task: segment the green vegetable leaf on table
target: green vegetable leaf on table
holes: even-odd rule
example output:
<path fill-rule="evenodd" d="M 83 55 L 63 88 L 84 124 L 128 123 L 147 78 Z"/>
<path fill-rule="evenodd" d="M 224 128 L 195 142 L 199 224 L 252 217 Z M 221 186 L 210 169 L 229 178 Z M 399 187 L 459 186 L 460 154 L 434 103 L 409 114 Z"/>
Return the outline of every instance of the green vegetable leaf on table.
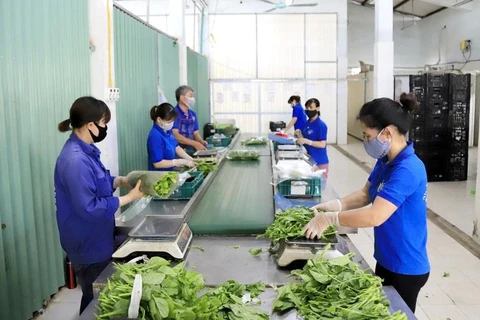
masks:
<path fill-rule="evenodd" d="M 263 253 L 263 249 L 260 248 L 256 249 L 252 249 L 254 248 L 250 249 L 249 248 L 249 253 L 253 256 L 255 257 L 258 256 Z"/>
<path fill-rule="evenodd" d="M 202 172 L 205 177 L 211 172 L 216 170 L 218 169 L 218 165 L 214 163 L 205 161 L 206 160 L 202 160 L 200 161 L 196 161 L 195 166 L 198 171 Z"/>

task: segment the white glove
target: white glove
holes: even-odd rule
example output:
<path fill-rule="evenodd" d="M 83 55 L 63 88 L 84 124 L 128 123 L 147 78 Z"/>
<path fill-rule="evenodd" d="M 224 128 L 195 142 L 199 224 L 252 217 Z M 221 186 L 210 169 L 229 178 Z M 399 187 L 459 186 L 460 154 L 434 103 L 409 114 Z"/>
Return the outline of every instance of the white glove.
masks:
<path fill-rule="evenodd" d="M 342 210 L 342 205 L 339 199 L 335 199 L 324 203 L 321 203 L 311 208 L 311 209 L 315 209 L 319 211 L 330 212 L 341 212 Z"/>
<path fill-rule="evenodd" d="M 173 162 L 175 167 L 182 167 L 186 166 L 188 167 L 192 167 L 194 166 L 194 162 L 190 160 L 184 159 L 174 159 Z"/>
<path fill-rule="evenodd" d="M 315 217 L 311 219 L 309 223 L 304 227 L 303 232 L 308 239 L 313 239 L 316 237 L 320 239 L 323 233 L 330 225 L 334 225 L 338 226 L 339 224 L 338 216 L 338 212 L 318 212 L 314 209 L 315 213 Z"/>

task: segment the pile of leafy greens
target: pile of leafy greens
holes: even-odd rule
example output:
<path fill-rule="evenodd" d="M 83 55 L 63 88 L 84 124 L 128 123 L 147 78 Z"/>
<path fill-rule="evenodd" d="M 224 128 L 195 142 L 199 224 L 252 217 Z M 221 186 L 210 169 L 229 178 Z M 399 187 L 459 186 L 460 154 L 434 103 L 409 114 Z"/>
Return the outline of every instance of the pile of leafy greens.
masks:
<path fill-rule="evenodd" d="M 206 293 L 202 297 L 198 297 L 201 290 L 205 289 L 203 276 L 199 273 L 185 269 L 182 263 L 172 268 L 169 261 L 159 257 L 153 257 L 147 263 L 139 265 L 135 264 L 115 264 L 116 271 L 100 294 L 99 299 L 100 304 L 97 319 L 111 319 L 117 317 L 127 317 L 134 280 L 136 274 L 142 274 L 142 296 L 140 304 L 139 319 L 156 320 L 165 319 L 172 320 L 243 319 L 261 320 L 268 319 L 268 315 L 252 305 L 244 304 L 241 297 L 248 291 L 253 298 L 265 290 L 265 285 L 258 283 L 250 285 L 241 285 L 231 280 Z"/>
<path fill-rule="evenodd" d="M 201 161 L 196 161 L 196 162 L 195 166 L 198 171 L 202 172 L 205 177 L 211 172 L 216 170 L 218 169 L 218 165 L 215 163 L 203 160 L 199 160 Z"/>
<path fill-rule="evenodd" d="M 269 226 L 267 228 L 264 234 L 258 237 L 267 238 L 271 240 L 273 246 L 281 240 L 284 239 L 290 239 L 303 237 L 304 235 L 302 231 L 305 226 L 314 216 L 313 210 L 305 207 L 294 207 L 277 214 L 273 223 Z M 320 238 L 325 240 L 336 233 L 336 229 L 335 226 L 329 226 L 324 232 Z"/>
<path fill-rule="evenodd" d="M 305 320 L 330 319 L 345 319 L 354 320 L 373 319 L 396 320 L 406 320 L 407 316 L 399 311 L 393 314 L 388 310 L 389 302 L 383 292 L 381 279 L 373 274 L 368 274 L 359 269 L 358 265 L 350 260 L 353 253 L 335 259 L 327 260 L 322 257 L 329 248 L 328 246 L 318 259 L 309 260 L 302 270 L 295 270 L 290 273 L 301 281 L 294 282 L 279 288 L 277 297 L 273 308 L 274 312 L 283 313 L 291 309 L 296 309 L 300 317 Z"/>

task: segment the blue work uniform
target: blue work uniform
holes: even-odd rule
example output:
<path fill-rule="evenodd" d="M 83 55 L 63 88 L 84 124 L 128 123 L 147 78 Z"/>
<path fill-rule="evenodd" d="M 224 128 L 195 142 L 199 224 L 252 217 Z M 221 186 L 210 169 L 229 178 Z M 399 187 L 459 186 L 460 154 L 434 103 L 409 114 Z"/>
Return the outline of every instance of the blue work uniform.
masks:
<path fill-rule="evenodd" d="M 294 117 L 298 119 L 294 125 L 294 129 L 297 130 L 303 131 L 306 123 L 307 121 L 307 117 L 304 109 L 300 103 L 293 107 L 292 114 L 292 118 Z"/>
<path fill-rule="evenodd" d="M 403 150 L 389 163 L 387 157 L 378 160 L 368 179 L 370 183 L 369 196 L 372 203 L 379 196 L 397 206 L 397 210 L 380 226 L 374 228 L 375 242 L 375 248 L 374 257 L 380 265 L 392 272 L 405 275 L 424 275 L 430 271 L 430 267 L 426 249 L 427 239 L 427 178 L 425 166 L 421 160 L 415 155 L 412 142 L 408 142 L 407 147 Z"/>
<path fill-rule="evenodd" d="M 147 140 L 148 162 L 148 169 L 151 171 L 155 170 L 160 171 L 171 171 L 175 168 L 172 167 L 168 168 L 156 168 L 152 165 L 163 160 L 172 160 L 176 158 L 176 148 L 178 145 L 178 143 L 174 137 L 171 130 L 167 132 L 161 128 L 157 124 L 153 124 L 153 126 L 150 132 Z"/>
<path fill-rule="evenodd" d="M 318 116 L 313 122 L 307 121 L 304 128 L 303 133 L 303 137 L 312 141 L 327 141 L 327 132 L 328 130 L 326 124 Z M 317 148 L 306 144 L 304 145 L 309 155 L 313 158 L 317 165 L 323 165 L 329 163 L 327 152 L 327 148 Z"/>
<path fill-rule="evenodd" d="M 114 215 L 119 207 L 119 198 L 113 196 L 113 185 L 115 178 L 111 176 L 109 171 L 105 168 L 100 159 L 100 150 L 92 144 L 85 143 L 74 132 L 66 142 L 57 160 L 54 175 L 57 223 L 59 231 L 61 244 L 72 264 L 79 265 L 100 263 L 110 259 L 114 251 Z"/>
<path fill-rule="evenodd" d="M 182 136 L 189 139 L 194 140 L 194 132 L 199 130 L 198 120 L 195 112 L 189 108 L 186 115 L 179 105 L 174 108 L 178 115 L 174 123 L 173 129 L 177 129 Z"/>

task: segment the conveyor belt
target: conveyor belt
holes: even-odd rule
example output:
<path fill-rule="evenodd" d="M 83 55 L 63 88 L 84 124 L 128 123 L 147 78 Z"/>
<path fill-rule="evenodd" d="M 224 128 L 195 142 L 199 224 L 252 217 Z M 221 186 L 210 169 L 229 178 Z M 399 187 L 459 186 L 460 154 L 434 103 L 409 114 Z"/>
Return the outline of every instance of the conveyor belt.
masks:
<path fill-rule="evenodd" d="M 232 161 L 226 160 L 196 209 L 188 223 L 194 234 L 246 234 L 263 233 L 266 227 L 272 223 L 274 214 L 273 199 L 273 188 L 270 183 L 272 174 L 271 163 L 271 157 L 262 157 L 257 161 Z M 243 134 L 240 139 L 244 138 Z"/>

